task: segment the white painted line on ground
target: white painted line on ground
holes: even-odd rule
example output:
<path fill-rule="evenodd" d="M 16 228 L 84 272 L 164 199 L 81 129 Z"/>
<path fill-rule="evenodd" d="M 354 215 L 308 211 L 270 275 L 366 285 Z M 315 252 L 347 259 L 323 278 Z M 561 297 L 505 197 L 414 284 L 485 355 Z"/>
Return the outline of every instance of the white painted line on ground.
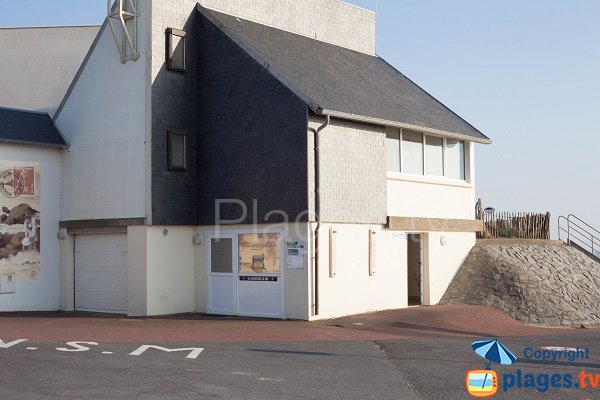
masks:
<path fill-rule="evenodd" d="M 39 348 L 35 347 L 28 347 L 25 349 L 30 350 L 36 350 Z"/>
<path fill-rule="evenodd" d="M 103 351 L 102 354 L 106 354 L 109 355 L 113 354 L 113 352 L 105 351 Z"/>

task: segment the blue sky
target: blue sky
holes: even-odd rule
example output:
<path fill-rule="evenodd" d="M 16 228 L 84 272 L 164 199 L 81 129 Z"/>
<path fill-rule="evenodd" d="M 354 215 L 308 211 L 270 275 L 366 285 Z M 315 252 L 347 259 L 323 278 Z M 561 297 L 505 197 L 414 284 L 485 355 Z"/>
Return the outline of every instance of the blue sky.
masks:
<path fill-rule="evenodd" d="M 477 190 L 486 205 L 509 211 L 551 211 L 554 215 L 574 213 L 600 227 L 600 167 L 597 161 L 600 154 L 600 0 L 540 0 L 491 2 L 478 0 L 378 0 L 378 53 L 441 101 L 493 139 L 494 144 L 477 148 Z M 95 24 L 102 22 L 106 5 L 105 0 L 0 0 L 0 26 Z M 350 3 L 375 10 L 376 0 L 351 0 Z"/>

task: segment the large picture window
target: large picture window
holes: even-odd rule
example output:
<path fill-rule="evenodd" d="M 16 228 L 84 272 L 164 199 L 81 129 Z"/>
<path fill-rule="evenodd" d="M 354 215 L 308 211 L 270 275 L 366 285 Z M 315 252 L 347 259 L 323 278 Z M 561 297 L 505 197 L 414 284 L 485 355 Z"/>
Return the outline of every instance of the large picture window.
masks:
<path fill-rule="evenodd" d="M 400 148 L 401 150 L 400 141 L 400 130 L 398 129 L 388 128 L 386 135 L 386 142 L 387 166 L 387 171 L 397 172 L 401 172 L 400 163 Z"/>
<path fill-rule="evenodd" d="M 456 140 L 450 139 L 446 139 L 447 166 L 448 178 L 464 180 L 465 178 L 465 153 L 464 142 Z"/>
<path fill-rule="evenodd" d="M 433 176 L 444 176 L 444 139 L 440 137 L 426 136 L 426 164 L 427 170 L 425 174 Z"/>
<path fill-rule="evenodd" d="M 402 167 L 402 171 L 411 174 L 415 174 L 422 175 L 424 170 L 423 159 L 423 136 L 421 133 L 409 131 L 403 131 L 402 136 L 402 156 L 403 162 Z"/>
<path fill-rule="evenodd" d="M 388 172 L 437 177 L 444 177 L 457 180 L 467 180 L 466 151 L 465 141 L 429 135 L 414 131 L 402 129 L 388 128 L 386 132 L 386 160 Z"/>

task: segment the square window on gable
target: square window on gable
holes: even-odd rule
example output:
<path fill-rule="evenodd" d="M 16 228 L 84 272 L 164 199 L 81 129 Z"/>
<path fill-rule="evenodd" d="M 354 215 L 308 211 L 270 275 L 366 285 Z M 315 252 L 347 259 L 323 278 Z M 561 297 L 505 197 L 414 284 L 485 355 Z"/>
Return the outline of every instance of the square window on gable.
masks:
<path fill-rule="evenodd" d="M 175 171 L 185 171 L 187 167 L 186 146 L 187 148 L 187 131 L 172 129 L 170 129 L 167 133 L 168 169 Z"/>
<path fill-rule="evenodd" d="M 184 72 L 186 63 L 186 32 L 175 28 L 168 28 L 166 31 L 166 52 L 167 56 L 166 65 L 168 69 L 176 71 Z"/>

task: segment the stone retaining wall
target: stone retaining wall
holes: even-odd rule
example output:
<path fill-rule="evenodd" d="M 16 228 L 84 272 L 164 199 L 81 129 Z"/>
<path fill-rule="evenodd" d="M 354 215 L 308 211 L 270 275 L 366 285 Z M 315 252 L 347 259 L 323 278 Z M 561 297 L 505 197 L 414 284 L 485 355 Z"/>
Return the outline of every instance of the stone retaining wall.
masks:
<path fill-rule="evenodd" d="M 442 304 L 471 304 L 491 306 L 506 312 L 515 318 L 526 322 L 551 326 L 584 327 L 600 325 L 600 264 L 578 250 L 555 241 L 542 241 L 480 240 L 467 258 L 440 302 Z"/>

